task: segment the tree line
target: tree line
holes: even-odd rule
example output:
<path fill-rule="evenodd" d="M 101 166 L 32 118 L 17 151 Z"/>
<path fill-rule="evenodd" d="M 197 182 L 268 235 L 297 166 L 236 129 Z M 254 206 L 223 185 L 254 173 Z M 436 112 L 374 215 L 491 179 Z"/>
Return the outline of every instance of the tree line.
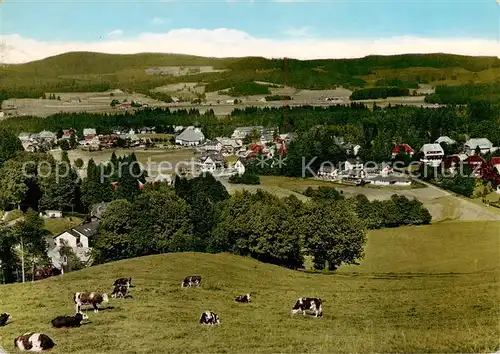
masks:
<path fill-rule="evenodd" d="M 356 90 L 351 94 L 350 99 L 354 100 L 377 99 L 382 98 L 392 97 L 409 96 L 409 88 L 389 86 L 387 87 L 381 87 L 365 88 Z"/>
<path fill-rule="evenodd" d="M 393 227 L 401 225 L 411 225 L 426 224 L 430 222 L 430 214 L 418 200 L 409 201 L 405 196 L 393 196 L 390 201 L 367 201 L 363 195 L 352 198 L 338 198 L 338 193 L 333 189 L 325 188 L 311 192 L 316 194 L 308 201 L 302 201 L 293 196 L 281 198 L 258 189 L 256 193 L 245 191 L 230 196 L 222 184 L 208 174 L 191 179 L 176 177 L 174 187 L 164 184 L 152 189 L 150 185 L 143 193 L 132 200 L 116 200 L 110 203 L 102 219 L 100 235 L 95 246 L 95 260 L 99 263 L 134 257 L 167 252 L 193 251 L 202 252 L 229 252 L 255 258 L 261 261 L 295 269 L 303 267 L 305 256 L 312 256 L 316 269 L 336 270 L 341 264 L 356 264 L 362 257 L 367 228 Z"/>

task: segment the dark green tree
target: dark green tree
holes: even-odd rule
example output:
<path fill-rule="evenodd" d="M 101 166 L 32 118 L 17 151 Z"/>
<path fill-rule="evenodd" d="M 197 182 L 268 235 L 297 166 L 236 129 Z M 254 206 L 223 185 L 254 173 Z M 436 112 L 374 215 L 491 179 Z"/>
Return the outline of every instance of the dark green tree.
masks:
<path fill-rule="evenodd" d="M 323 270 L 327 261 L 329 270 L 335 270 L 342 264 L 357 264 L 357 261 L 363 257 L 363 249 L 366 241 L 365 230 L 365 226 L 352 209 L 352 204 L 348 201 L 334 201 L 336 202 L 316 203 L 310 204 L 306 213 L 300 220 L 300 222 L 304 243 L 307 254 L 313 256 L 315 268 Z"/>

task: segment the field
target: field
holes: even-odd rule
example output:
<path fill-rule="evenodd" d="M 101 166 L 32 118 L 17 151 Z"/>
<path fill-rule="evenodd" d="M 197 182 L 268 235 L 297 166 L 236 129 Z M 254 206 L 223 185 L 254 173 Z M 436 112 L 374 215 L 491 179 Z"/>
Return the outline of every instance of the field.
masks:
<path fill-rule="evenodd" d="M 13 350 L 12 338 L 28 331 L 40 331 L 52 337 L 57 344 L 52 353 L 252 353 L 431 352 L 464 353 L 493 352 L 499 349 L 499 240 L 499 222 L 452 223 L 369 232 L 365 258 L 360 265 L 341 268 L 337 274 L 298 272 L 227 254 L 180 253 L 150 256 L 107 264 L 34 283 L 2 285 L 1 310 L 9 312 L 13 317 L 12 322 L 2 329 L 1 344 L 6 350 Z M 136 287 L 130 289 L 134 299 L 110 300 L 110 308 L 95 314 L 89 310 L 90 323 L 76 329 L 51 329 L 50 321 L 54 316 L 73 313 L 72 293 L 85 290 L 109 291 L 115 278 L 130 275 Z M 324 319 L 290 317 L 290 309 L 298 296 L 319 296 L 324 302 Z M 200 313 L 207 310 L 218 312 L 222 322 L 221 326 L 205 327 L 198 324 Z M 201 289 L 180 289 L 180 283 L 184 276 L 198 274 L 203 277 Z M 252 304 L 236 304 L 231 300 L 237 295 L 252 292 Z"/>
<path fill-rule="evenodd" d="M 81 218 L 73 217 L 65 217 L 61 218 L 50 218 L 44 219 L 44 229 L 51 235 L 56 235 L 61 233 L 67 230 L 80 224 L 82 220 Z"/>
<path fill-rule="evenodd" d="M 114 98 L 121 103 L 125 100 L 129 102 L 133 101 L 151 105 L 159 106 L 166 105 L 147 96 L 136 93 L 131 94 L 118 90 L 111 90 L 107 92 L 82 92 L 60 93 L 56 92 L 52 93 L 46 92 L 48 98 L 50 93 L 61 98 L 61 100 L 37 99 L 33 98 L 13 99 L 6 100 L 1 104 L 4 108 L 10 105 L 14 105 L 18 108 L 14 110 L 5 110 L 6 114 L 13 113 L 13 116 L 28 115 L 33 115 L 42 117 L 61 112 L 66 112 L 70 113 L 77 112 L 104 113 L 121 113 L 126 112 L 117 107 L 113 108 L 109 105 Z"/>

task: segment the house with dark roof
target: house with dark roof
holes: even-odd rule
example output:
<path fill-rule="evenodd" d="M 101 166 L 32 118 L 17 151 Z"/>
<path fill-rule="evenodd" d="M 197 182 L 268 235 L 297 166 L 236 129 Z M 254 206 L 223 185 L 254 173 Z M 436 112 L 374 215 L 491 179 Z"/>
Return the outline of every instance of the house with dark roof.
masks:
<path fill-rule="evenodd" d="M 94 240 L 98 233 L 100 221 L 96 220 L 87 223 L 83 223 L 78 226 L 73 228 L 53 237 L 53 242 L 49 242 L 50 247 L 49 248 L 48 256 L 52 259 L 52 263 L 57 266 L 62 264 L 62 260 L 59 251 L 61 247 L 66 245 L 72 248 L 77 257 L 83 262 L 86 263 L 90 261 L 90 254 Z"/>
<path fill-rule="evenodd" d="M 217 169 L 226 167 L 225 166 L 225 162 L 224 158 L 220 153 L 212 152 L 205 152 L 200 156 L 199 161 L 200 168 L 202 172 L 208 172 L 212 173 L 216 171 Z"/>

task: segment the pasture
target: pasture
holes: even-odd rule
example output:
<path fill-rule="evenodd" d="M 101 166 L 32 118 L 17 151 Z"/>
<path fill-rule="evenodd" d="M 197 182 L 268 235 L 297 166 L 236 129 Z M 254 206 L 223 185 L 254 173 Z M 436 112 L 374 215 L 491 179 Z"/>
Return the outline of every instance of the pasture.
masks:
<path fill-rule="evenodd" d="M 359 266 L 342 267 L 337 274 L 294 271 L 228 254 L 179 253 L 150 256 L 111 263 L 33 283 L 1 285 L 0 310 L 9 312 L 13 317 L 12 322 L 1 328 L 0 344 L 9 351 L 13 350 L 13 337 L 28 331 L 38 331 L 48 334 L 57 343 L 53 353 L 277 353 L 402 352 L 493 352 L 499 349 L 499 236 L 499 222 L 454 223 L 369 232 L 365 258 Z M 74 329 L 52 329 L 49 321 L 58 315 L 73 314 L 72 294 L 77 291 L 110 291 L 114 279 L 129 275 L 135 287 L 130 289 L 133 299 L 110 299 L 110 308 L 95 314 L 89 310 L 90 323 Z M 323 299 L 324 319 L 290 315 L 291 308 L 298 296 L 317 296 Z M 222 324 L 214 327 L 201 326 L 198 322 L 201 312 L 211 310 L 219 314 Z M 202 275 L 201 288 L 180 288 L 181 280 L 188 275 Z M 235 296 L 252 292 L 252 304 L 239 304 L 232 302 Z"/>
<path fill-rule="evenodd" d="M 72 92 L 68 93 L 46 92 L 47 98 L 51 94 L 55 94 L 56 98 L 58 95 L 62 100 L 40 99 L 34 99 L 30 98 L 18 99 L 14 98 L 6 100 L 2 103 L 2 107 L 6 107 L 9 105 L 14 105 L 18 107 L 15 111 L 17 116 L 28 115 L 43 117 L 62 112 L 73 113 L 81 112 L 98 113 L 113 113 L 120 114 L 126 112 L 118 107 L 114 108 L 109 105 L 114 98 L 121 103 L 125 100 L 129 102 L 133 101 L 156 106 L 161 106 L 165 104 L 139 93 L 126 93 L 120 90 L 111 90 L 106 92 Z"/>

